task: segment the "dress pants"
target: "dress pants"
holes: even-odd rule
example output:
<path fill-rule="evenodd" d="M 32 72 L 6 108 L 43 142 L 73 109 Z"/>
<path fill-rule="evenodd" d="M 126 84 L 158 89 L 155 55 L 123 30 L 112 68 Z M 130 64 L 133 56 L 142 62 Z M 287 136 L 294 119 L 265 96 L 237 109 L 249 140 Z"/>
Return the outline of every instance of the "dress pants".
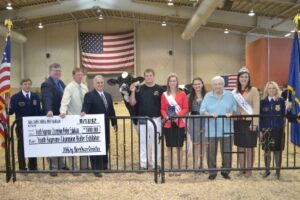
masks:
<path fill-rule="evenodd" d="M 218 144 L 220 141 L 221 148 L 222 164 L 222 168 L 231 168 L 232 158 L 231 152 L 232 150 L 232 138 L 230 137 L 210 137 L 208 138 L 207 139 L 208 143 L 207 150 L 207 160 L 208 168 L 217 168 L 216 161 L 217 154 L 218 148 Z M 217 171 L 209 171 L 209 174 L 212 175 L 217 175 Z M 225 173 L 229 174 L 231 172 L 228 170 L 222 170 L 223 173 Z"/>
<path fill-rule="evenodd" d="M 18 142 L 17 146 L 18 156 L 19 169 L 22 170 L 26 170 L 26 162 L 24 152 L 24 143 L 23 134 L 22 123 L 21 123 L 16 126 L 17 143 Z M 29 170 L 36 170 L 37 168 L 37 159 L 35 158 L 28 158 L 28 166 Z"/>
<path fill-rule="evenodd" d="M 151 122 L 147 119 L 147 125 L 146 127 L 146 122 L 143 124 L 139 123 L 137 127 L 139 134 L 139 141 L 140 147 L 139 145 L 140 153 L 140 166 L 143 168 L 147 168 L 147 164 L 149 163 L 154 169 L 155 157 L 155 135 L 157 139 L 157 160 L 158 166 L 160 166 L 161 158 L 161 148 L 159 138 L 160 133 L 161 135 L 161 118 L 159 117 L 155 117 L 157 118 L 152 118 L 154 121 L 156 125 L 158 134 L 154 133 L 154 127 Z M 150 152 L 150 148 L 152 145 L 152 160 L 153 161 L 149 162 Z"/>

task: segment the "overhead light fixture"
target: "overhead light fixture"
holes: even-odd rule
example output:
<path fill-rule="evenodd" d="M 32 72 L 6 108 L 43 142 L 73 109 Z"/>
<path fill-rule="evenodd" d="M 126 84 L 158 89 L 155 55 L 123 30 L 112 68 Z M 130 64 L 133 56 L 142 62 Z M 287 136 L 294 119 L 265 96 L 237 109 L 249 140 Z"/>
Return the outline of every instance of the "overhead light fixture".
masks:
<path fill-rule="evenodd" d="M 251 17 L 255 16 L 255 13 L 252 8 L 248 14 L 248 16 L 252 16 Z"/>
<path fill-rule="evenodd" d="M 103 19 L 104 19 L 103 15 L 100 13 L 98 17 L 98 19 L 102 20 Z"/>
<path fill-rule="evenodd" d="M 38 25 L 39 30 L 40 29 L 43 29 L 43 25 L 41 21 Z"/>
<path fill-rule="evenodd" d="M 171 6 L 175 5 L 174 4 L 173 0 L 169 0 L 167 4 L 167 5 Z"/>
<path fill-rule="evenodd" d="M 6 9 L 9 10 L 13 10 L 13 8 L 11 4 L 12 3 L 7 3 Z"/>
<path fill-rule="evenodd" d="M 161 26 L 166 27 L 164 26 L 168 26 L 167 25 L 166 21 L 162 21 Z"/>
<path fill-rule="evenodd" d="M 284 37 L 288 37 L 291 36 L 291 33 L 288 33 L 284 35 Z"/>
<path fill-rule="evenodd" d="M 100 7 L 98 7 L 96 11 L 98 16 L 98 19 L 103 20 L 101 19 L 105 19 L 104 18 L 102 11 Z"/>
<path fill-rule="evenodd" d="M 229 29 L 226 28 L 224 31 L 224 34 L 229 34 Z"/>

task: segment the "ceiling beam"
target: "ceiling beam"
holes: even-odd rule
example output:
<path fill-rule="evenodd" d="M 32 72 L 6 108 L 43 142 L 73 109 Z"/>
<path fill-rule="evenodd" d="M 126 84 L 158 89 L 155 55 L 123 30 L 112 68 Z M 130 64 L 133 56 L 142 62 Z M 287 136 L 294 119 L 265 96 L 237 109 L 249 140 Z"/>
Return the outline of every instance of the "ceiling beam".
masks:
<path fill-rule="evenodd" d="M 79 11 L 91 9 L 96 9 L 99 7 L 103 9 L 145 14 L 167 17 L 175 16 L 179 18 L 190 19 L 197 9 L 197 8 L 181 6 L 169 6 L 166 4 L 148 4 L 142 3 L 137 0 L 133 1 L 129 0 L 66 0 L 53 4 L 47 4 L 8 11 L 0 11 L 0 21 L 6 18 L 27 20 L 63 14 L 73 13 Z M 232 25 L 252 28 L 257 27 L 266 27 L 274 30 L 287 31 L 291 30 L 291 20 L 287 20 L 282 24 L 274 26 L 274 24 L 279 23 L 281 18 L 272 19 L 265 17 L 249 17 L 246 13 L 242 13 L 219 10 L 215 10 L 207 20 L 208 22 Z M 283 2 L 278 0 L 266 0 L 264 1 Z M 289 4 L 293 3 L 288 1 Z"/>
<path fill-rule="evenodd" d="M 213 14 L 208 18 L 208 22 L 220 23 L 225 24 L 229 24 L 239 26 L 251 27 L 255 27 L 256 25 L 256 17 L 250 17 L 246 14 L 244 13 L 240 13 L 228 11 L 215 10 Z"/>
<path fill-rule="evenodd" d="M 203 0 L 191 18 L 188 23 L 185 29 L 181 35 L 182 39 L 186 40 L 190 40 L 201 26 L 205 25 L 207 22 L 207 20 L 217 8 L 218 7 L 222 7 L 224 2 L 224 0 Z"/>
<path fill-rule="evenodd" d="M 28 18 L 26 19 L 43 17 L 62 14 L 99 7 L 103 9 L 119 10 L 142 13 L 149 14 L 170 16 L 171 15 L 178 15 L 183 18 L 190 18 L 196 9 L 194 8 L 185 7 L 175 8 L 177 7 L 164 6 L 157 4 L 144 4 L 133 2 L 130 0 L 103 0 L 99 1 L 91 0 L 65 0 L 58 4 L 45 5 L 36 7 L 24 8 L 16 10 L 9 11 L 1 11 L 0 15 L 2 19 L 7 18 L 13 19 L 22 18 Z"/>

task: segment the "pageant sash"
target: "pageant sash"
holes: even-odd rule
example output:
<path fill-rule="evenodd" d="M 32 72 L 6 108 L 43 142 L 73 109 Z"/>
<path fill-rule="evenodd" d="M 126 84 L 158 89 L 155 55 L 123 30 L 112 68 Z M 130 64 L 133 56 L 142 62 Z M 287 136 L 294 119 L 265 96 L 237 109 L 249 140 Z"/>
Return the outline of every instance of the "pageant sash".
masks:
<path fill-rule="evenodd" d="M 167 92 L 162 93 L 164 94 L 170 106 L 174 106 L 175 108 L 175 112 L 177 113 L 181 111 L 181 107 L 178 105 L 176 101 L 172 95 L 168 95 Z"/>
<path fill-rule="evenodd" d="M 233 96 L 239 105 L 247 114 L 251 115 L 253 114 L 253 110 L 252 108 L 241 94 L 236 92 L 236 90 L 233 90 L 232 92 Z"/>

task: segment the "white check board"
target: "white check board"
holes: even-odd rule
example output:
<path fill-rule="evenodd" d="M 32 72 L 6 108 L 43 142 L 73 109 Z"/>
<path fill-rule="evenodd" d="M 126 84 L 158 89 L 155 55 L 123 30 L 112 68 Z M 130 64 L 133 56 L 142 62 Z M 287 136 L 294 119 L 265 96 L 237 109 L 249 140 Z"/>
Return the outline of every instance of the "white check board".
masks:
<path fill-rule="evenodd" d="M 25 157 L 46 157 L 75 156 L 98 155 L 106 155 L 105 132 L 105 119 L 104 114 L 99 114 L 95 115 L 86 115 L 82 117 L 78 115 L 68 115 L 63 119 L 58 116 L 50 117 L 43 116 L 41 117 L 23 117 L 23 133 Z"/>

